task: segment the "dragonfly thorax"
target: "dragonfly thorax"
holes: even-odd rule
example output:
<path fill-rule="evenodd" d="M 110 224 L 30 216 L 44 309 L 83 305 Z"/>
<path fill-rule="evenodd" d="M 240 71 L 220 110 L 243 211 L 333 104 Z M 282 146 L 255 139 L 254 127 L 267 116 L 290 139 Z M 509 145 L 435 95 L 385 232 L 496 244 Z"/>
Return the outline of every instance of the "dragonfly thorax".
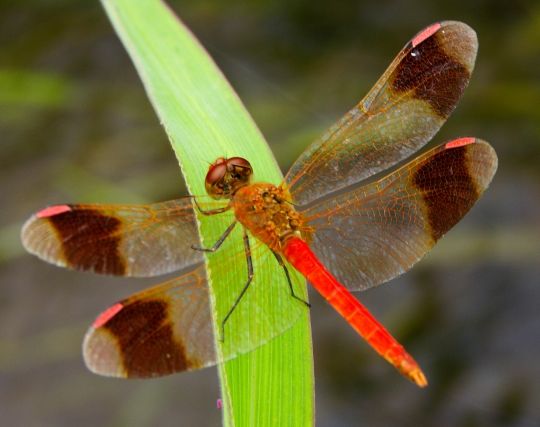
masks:
<path fill-rule="evenodd" d="M 275 251 L 280 252 L 283 245 L 287 239 L 293 236 L 308 238 L 309 228 L 305 224 L 305 220 L 302 214 L 295 209 L 291 202 L 291 197 L 286 188 L 267 183 L 257 183 L 239 188 L 230 202 L 239 222 L 243 224 L 253 235 Z"/>

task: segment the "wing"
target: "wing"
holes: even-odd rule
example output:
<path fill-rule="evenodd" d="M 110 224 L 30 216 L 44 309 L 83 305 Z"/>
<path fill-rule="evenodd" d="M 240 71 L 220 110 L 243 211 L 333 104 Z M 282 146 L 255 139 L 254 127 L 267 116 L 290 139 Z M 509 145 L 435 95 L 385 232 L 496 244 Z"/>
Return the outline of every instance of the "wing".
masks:
<path fill-rule="evenodd" d="M 150 377 L 161 376 L 177 372 L 196 369 L 215 364 L 217 360 L 208 289 L 204 268 L 202 266 L 180 277 L 134 295 L 113 305 L 99 316 L 87 332 L 83 346 L 83 354 L 86 364 L 90 370 L 98 374 L 117 377 Z"/>
<path fill-rule="evenodd" d="M 454 109 L 469 81 L 474 65 L 477 49 L 476 33 L 464 23 L 448 21 L 431 25 L 422 31 L 406 45 L 365 98 L 305 151 L 292 166 L 285 179 L 296 203 L 306 205 L 335 191 L 356 183 L 401 161 L 426 144 L 440 128 Z"/>
<path fill-rule="evenodd" d="M 215 290 L 219 297 L 211 298 L 204 266 L 200 264 L 182 276 L 136 294 L 113 305 L 98 316 L 86 335 L 83 346 L 84 360 L 91 371 L 102 375 L 120 377 L 153 377 L 206 367 L 235 357 L 253 350 L 289 329 L 306 309 L 304 304 L 291 297 L 285 274 L 271 276 L 263 266 L 263 261 L 276 263 L 275 259 L 264 245 L 256 245 L 252 248 L 254 276 L 248 291 L 235 306 L 245 282 L 238 283 L 231 280 L 222 280 L 227 288 Z M 234 271 L 241 271 L 236 277 L 247 277 L 247 270 L 245 253 L 235 253 L 230 245 L 227 257 L 213 266 L 213 272 L 226 278 Z M 225 325 L 224 341 L 216 342 L 212 312 L 220 325 L 232 306 L 236 307 Z M 261 286 L 271 281 L 274 286 Z M 219 353 L 215 348 L 219 342 Z M 215 301 L 214 309 L 211 302 Z"/>
<path fill-rule="evenodd" d="M 491 146 L 485 142 L 474 138 L 461 138 L 435 148 L 378 181 L 358 188 L 317 204 L 303 212 L 316 230 L 312 244 L 313 250 L 334 275 L 351 290 L 363 290 L 387 281 L 403 273 L 419 261 L 436 242 L 467 213 L 489 184 L 497 168 L 497 157 Z"/>
<path fill-rule="evenodd" d="M 203 260 L 202 254 L 190 248 L 199 241 L 195 216 L 189 197 L 172 201 L 148 205 L 100 205 L 94 204 L 58 205 L 47 208 L 34 215 L 27 221 L 22 230 L 22 241 L 25 248 L 42 259 L 57 265 L 78 270 L 87 270 L 99 273 L 126 276 L 152 276 L 174 271 Z"/>

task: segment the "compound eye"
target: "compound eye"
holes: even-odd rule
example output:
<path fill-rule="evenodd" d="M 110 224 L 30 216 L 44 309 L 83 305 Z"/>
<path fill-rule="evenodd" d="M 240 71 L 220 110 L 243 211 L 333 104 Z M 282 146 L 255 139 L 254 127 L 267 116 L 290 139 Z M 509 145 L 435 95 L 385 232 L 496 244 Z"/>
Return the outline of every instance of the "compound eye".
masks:
<path fill-rule="evenodd" d="M 252 168 L 249 162 L 245 159 L 241 157 L 234 157 L 227 160 L 227 166 L 228 170 L 231 174 L 232 178 L 237 179 L 244 181 L 249 179 L 252 174 Z"/>
<path fill-rule="evenodd" d="M 227 172 L 227 166 L 226 162 L 222 159 L 218 159 L 209 169 L 205 179 L 205 186 L 208 194 L 212 196 L 218 196 L 222 194 L 223 186 L 223 180 Z"/>
<path fill-rule="evenodd" d="M 227 160 L 227 164 L 229 167 L 246 169 L 252 170 L 252 168 L 249 162 L 245 159 L 241 157 L 232 157 Z"/>

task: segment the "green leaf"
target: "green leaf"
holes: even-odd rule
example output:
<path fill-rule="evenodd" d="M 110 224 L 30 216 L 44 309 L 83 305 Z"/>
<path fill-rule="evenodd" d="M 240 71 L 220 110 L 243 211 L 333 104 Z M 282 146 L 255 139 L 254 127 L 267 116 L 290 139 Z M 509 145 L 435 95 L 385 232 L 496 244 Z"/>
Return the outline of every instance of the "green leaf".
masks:
<path fill-rule="evenodd" d="M 154 0 L 101 0 L 108 15 L 137 68 L 149 97 L 168 135 L 191 194 L 204 195 L 204 179 L 209 163 L 221 156 L 241 156 L 247 158 L 254 168 L 256 180 L 277 183 L 283 178 L 264 139 L 232 88 L 208 55 L 189 31 L 162 2 Z M 313 368 L 308 310 L 291 298 L 283 272 L 265 247 L 257 246 L 252 251 L 263 255 L 255 257 L 255 280 L 226 325 L 226 338 L 222 347 L 217 341 L 216 346 L 225 356 L 245 353 L 219 366 L 225 426 L 312 425 L 314 409 Z M 246 267 L 234 271 L 222 261 L 243 251 L 241 231 L 238 227 L 221 249 L 207 259 L 211 287 L 216 332 L 220 330 L 221 321 L 238 295 L 246 279 Z M 212 245 L 232 218 L 229 214 L 200 218 L 201 240 L 206 247 Z M 305 297 L 305 283 L 294 273 L 295 292 Z M 253 343 L 266 340 L 267 344 L 247 353 Z"/>

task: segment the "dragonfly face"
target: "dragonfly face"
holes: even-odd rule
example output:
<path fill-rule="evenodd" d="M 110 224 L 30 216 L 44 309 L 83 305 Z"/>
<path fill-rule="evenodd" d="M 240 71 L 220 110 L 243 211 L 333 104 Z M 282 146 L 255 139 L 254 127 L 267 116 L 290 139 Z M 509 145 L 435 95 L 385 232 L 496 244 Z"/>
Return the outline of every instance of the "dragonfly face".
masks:
<path fill-rule="evenodd" d="M 205 187 L 208 194 L 215 199 L 230 199 L 238 189 L 249 184 L 253 173 L 251 165 L 246 159 L 239 157 L 227 158 L 218 158 L 210 167 L 205 179 Z"/>

